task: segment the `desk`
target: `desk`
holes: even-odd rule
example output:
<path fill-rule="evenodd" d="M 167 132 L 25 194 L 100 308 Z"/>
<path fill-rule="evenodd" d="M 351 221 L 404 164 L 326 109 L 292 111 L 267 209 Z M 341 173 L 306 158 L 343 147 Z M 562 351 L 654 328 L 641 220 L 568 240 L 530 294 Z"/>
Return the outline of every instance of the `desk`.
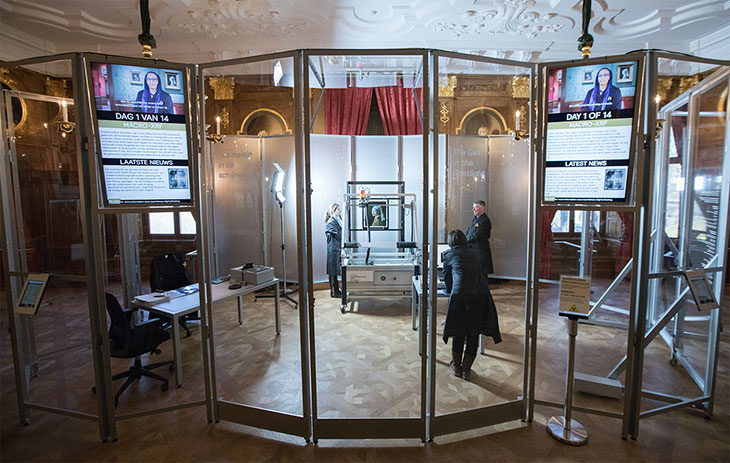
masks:
<path fill-rule="evenodd" d="M 173 345 L 175 364 L 176 383 L 179 388 L 182 384 L 183 380 L 181 351 L 180 347 L 179 318 L 183 316 L 199 310 L 200 294 L 196 293 L 178 297 L 162 303 L 150 304 L 133 300 L 132 305 L 157 314 L 171 318 Z M 229 283 L 225 282 L 217 285 L 212 285 L 211 299 L 214 303 L 237 297 L 239 326 L 243 324 L 243 317 L 242 296 L 255 291 L 273 286 L 275 290 L 275 313 L 276 335 L 280 334 L 279 289 L 279 279 L 275 278 L 270 281 L 256 285 L 248 285 L 234 290 L 228 289 Z"/>
<path fill-rule="evenodd" d="M 411 303 L 412 319 L 412 328 L 414 331 L 418 330 L 418 335 L 419 355 L 421 354 L 420 349 L 423 334 L 423 330 L 419 329 L 418 318 L 419 301 L 421 294 L 421 285 L 420 276 L 414 276 L 412 279 L 412 283 L 413 287 Z M 437 298 L 449 298 L 450 295 L 443 289 L 439 288 L 437 291 Z M 483 355 L 485 352 L 485 345 L 483 341 L 483 335 L 479 335 L 479 350 Z"/>

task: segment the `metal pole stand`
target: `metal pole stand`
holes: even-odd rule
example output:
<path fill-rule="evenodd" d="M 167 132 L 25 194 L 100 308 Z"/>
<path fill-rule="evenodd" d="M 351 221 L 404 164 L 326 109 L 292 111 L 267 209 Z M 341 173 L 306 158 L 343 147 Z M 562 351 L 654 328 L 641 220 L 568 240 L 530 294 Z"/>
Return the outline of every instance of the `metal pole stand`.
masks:
<path fill-rule="evenodd" d="M 277 200 L 280 207 L 280 221 L 281 241 L 281 245 L 283 269 L 283 275 L 282 288 L 278 296 L 287 300 L 293 304 L 296 310 L 298 307 L 298 303 L 288 295 L 299 291 L 298 290 L 288 289 L 286 277 L 286 256 L 284 232 L 284 224 L 283 203 Z M 261 295 L 259 296 L 255 296 L 254 300 L 261 298 L 270 298 L 275 296 L 273 295 Z"/>
<path fill-rule="evenodd" d="M 567 315 L 569 320 L 568 324 L 569 338 L 569 351 L 567 368 L 566 389 L 566 396 L 563 416 L 553 416 L 547 422 L 547 430 L 550 435 L 559 441 L 566 444 L 578 446 L 586 443 L 588 439 L 588 434 L 584 427 L 579 423 L 571 418 L 572 412 L 572 401 L 574 377 L 575 345 L 578 329 L 578 316 Z"/>

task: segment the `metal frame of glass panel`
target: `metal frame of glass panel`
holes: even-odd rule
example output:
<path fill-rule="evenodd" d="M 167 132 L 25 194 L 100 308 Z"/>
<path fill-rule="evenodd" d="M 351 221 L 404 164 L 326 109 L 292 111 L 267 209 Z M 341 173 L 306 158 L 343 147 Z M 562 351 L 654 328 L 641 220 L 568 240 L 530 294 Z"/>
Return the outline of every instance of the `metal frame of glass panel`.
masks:
<path fill-rule="evenodd" d="M 715 373 L 717 368 L 718 324 L 718 309 L 708 316 L 710 321 L 704 382 L 680 354 L 674 356 L 673 335 L 661 331 L 671 320 L 675 320 L 674 334 L 677 330 L 675 316 L 686 293 L 678 287 L 675 301 L 662 313 L 658 312 L 656 292 L 659 277 L 682 275 L 682 264 L 679 271 L 661 271 L 661 260 L 664 238 L 662 233 L 666 196 L 662 192 L 666 187 L 666 160 L 657 153 L 657 147 L 668 146 L 668 137 L 664 135 L 659 146 L 656 130 L 657 103 L 653 98 L 645 97 L 642 102 L 637 142 L 643 141 L 643 157 L 641 144 L 637 143 L 637 185 L 635 206 L 621 209 L 634 211 L 634 248 L 632 257 L 597 301 L 590 313 L 594 314 L 633 268 L 638 278 L 632 279 L 630 311 L 626 324 L 591 319 L 581 323 L 628 330 L 627 354 L 607 376 L 613 379 L 626 370 L 626 384 L 624 388 L 624 413 L 618 414 L 598 410 L 580 409 L 580 411 L 619 418 L 623 421 L 622 436 L 638 437 L 640 419 L 684 407 L 701 407 L 711 415 L 714 396 Z M 643 377 L 644 350 L 658 333 L 662 336 L 673 351 L 673 357 L 680 361 L 703 392 L 700 397 L 690 398 L 669 395 L 642 389 Z M 647 51 L 645 70 L 645 95 L 655 95 L 657 91 L 656 77 L 659 58 L 672 59 L 690 62 L 729 66 L 727 61 L 709 60 L 670 53 Z M 728 172 L 730 160 L 726 154 L 724 161 L 717 249 L 723 249 L 727 246 L 728 218 Z M 662 109 L 662 115 L 692 101 L 693 94 L 717 84 L 720 79 L 727 79 L 727 69 L 722 75 L 712 76 Z M 716 298 L 722 301 L 724 254 L 719 252 L 714 263 L 704 270 L 716 273 L 714 288 Z M 642 396 L 666 402 L 667 405 L 645 411 L 640 410 Z M 535 405 L 563 406 L 536 399 L 530 392 L 530 416 Z M 686 192 L 694 177 L 684 170 Z M 691 201 L 684 200 L 684 216 L 686 221 Z M 583 238 L 580 250 L 584 254 L 591 250 Z M 682 255 L 685 246 L 682 242 L 678 253 Z M 535 373 L 530 375 L 534 390 Z M 556 63 L 544 63 L 541 67 L 552 66 Z M 639 220 L 652 225 L 640 226 Z M 628 54 L 620 59 L 631 59 Z M 692 138 L 688 138 L 686 144 L 692 143 Z M 568 206 L 559 209 L 574 209 Z M 535 228 L 536 236 L 541 231 Z M 539 250 L 533 249 L 534 253 L 539 254 Z M 546 101 L 542 95 L 539 101 Z M 585 271 L 584 264 L 580 270 Z"/>
<path fill-rule="evenodd" d="M 212 394 L 213 416 L 215 420 L 223 420 L 303 437 L 308 443 L 312 432 L 310 419 L 310 376 L 308 350 L 308 332 L 305 328 L 311 315 L 309 311 L 299 310 L 301 369 L 303 412 L 301 416 L 252 406 L 221 399 L 217 392 L 215 361 L 214 332 L 210 329 L 207 341 L 210 351 L 210 371 Z M 297 197 L 290 200 L 296 200 L 297 234 L 299 244 L 309 238 L 306 234 L 308 229 L 302 225 L 308 217 L 301 193 L 304 189 L 304 155 L 302 143 L 304 122 L 303 118 L 302 51 L 289 51 L 285 52 L 200 64 L 199 94 L 204 96 L 206 70 L 213 68 L 218 69 L 231 66 L 251 64 L 278 59 L 292 58 L 294 66 L 294 118 L 296 182 Z M 206 143 L 202 162 L 204 166 L 201 176 L 204 181 L 205 198 L 201 198 L 205 235 L 205 256 L 215 256 L 213 245 L 213 168 L 211 162 L 210 146 Z M 311 257 L 304 246 L 298 245 L 297 249 L 299 280 L 298 302 L 300 307 L 306 307 L 307 299 L 311 293 Z M 205 99 L 201 99 L 199 130 L 201 134 L 206 134 Z M 215 275 L 215 261 L 213 257 L 206 260 L 206 275 Z M 205 309 L 208 315 L 208 320 L 213 321 L 212 301 L 208 300 Z M 205 278 L 205 284 L 209 293 L 211 289 L 211 278 Z"/>
<path fill-rule="evenodd" d="M 533 420 L 535 405 L 563 408 L 564 404 L 537 398 L 535 393 L 539 299 L 539 274 L 537 270 L 540 259 L 540 250 L 536 245 L 542 232 L 541 226 L 543 211 L 560 210 L 582 211 L 586 213 L 594 211 L 626 211 L 634 214 L 633 262 L 637 262 L 643 254 L 639 251 L 644 243 L 639 238 L 642 230 L 640 217 L 649 213 L 648 182 L 640 181 L 648 176 L 650 152 L 644 142 L 644 127 L 653 122 L 644 120 L 644 87 L 651 80 L 646 78 L 646 56 L 641 53 L 632 53 L 624 55 L 539 64 L 537 89 L 539 102 L 535 133 L 535 162 L 534 214 L 531 218 L 532 272 L 529 276 L 532 290 L 530 344 L 530 365 L 527 419 Z M 635 184 L 635 190 L 627 196 L 627 203 L 618 205 L 597 203 L 547 203 L 543 202 L 545 149 L 547 110 L 547 70 L 554 67 L 589 65 L 625 61 L 639 61 L 634 109 L 634 136 L 631 141 Z M 620 414 L 604 410 L 573 407 L 576 411 L 624 419 L 624 437 L 626 432 L 627 418 L 635 405 L 631 398 L 631 392 L 637 379 L 633 371 L 627 371 L 624 399 L 624 411 Z M 631 283 L 630 319 L 635 320 L 644 318 L 636 304 L 647 289 L 634 278 Z M 581 238 L 581 258 L 579 274 L 584 275 L 590 270 L 590 259 L 586 255 L 592 251 L 586 232 L 587 227 L 583 227 Z M 637 337 L 643 337 L 643 331 L 630 322 L 627 337 L 627 356 L 632 360 L 635 356 L 631 340 Z M 639 266 L 646 265 L 646 259 L 641 259 Z"/>
<path fill-rule="evenodd" d="M 668 59 L 697 64 L 718 65 L 717 69 L 705 79 L 663 107 L 658 113 L 664 121 L 663 131 L 657 134 L 654 185 L 655 214 L 652 218 L 652 260 L 650 278 L 651 291 L 649 298 L 647 324 L 652 327 L 652 334 L 660 336 L 671 349 L 670 363 L 675 365 L 679 362 L 702 392 L 700 396 L 692 398 L 642 391 L 651 397 L 661 396 L 668 405 L 641 412 L 639 419 L 687 406 L 702 408 L 708 417 L 712 414 L 716 379 L 719 320 L 719 308 L 697 317 L 708 322 L 706 361 L 702 372 L 697 371 L 678 346 L 685 332 L 682 327 L 686 314 L 680 310 L 688 289 L 681 279 L 683 272 L 695 269 L 688 260 L 692 209 L 695 202 L 695 187 L 696 139 L 701 112 L 697 100 L 704 92 L 718 85 L 730 82 L 730 61 L 707 60 L 668 53 L 657 53 L 653 66 L 656 73 L 660 59 Z M 669 170 L 669 160 L 668 153 L 671 141 L 671 121 L 675 113 L 687 119 L 681 162 L 684 193 L 680 200 L 680 223 L 678 233 L 678 247 L 673 247 L 678 260 L 677 270 L 666 271 L 663 267 L 664 246 L 667 239 L 664 232 Z M 703 268 L 712 277 L 714 296 L 718 301 L 722 301 L 726 268 L 725 256 L 728 240 L 728 216 L 730 197 L 730 155 L 727 150 L 730 139 L 729 106 L 723 113 L 714 114 L 725 118 L 725 136 L 722 163 L 722 180 L 719 197 L 717 233 L 715 247 L 715 254 Z M 676 279 L 674 301 L 665 308 L 660 306 L 659 292 L 661 279 L 667 277 Z M 663 328 L 670 325 L 671 333 Z"/>
<path fill-rule="evenodd" d="M 199 217 L 198 199 L 198 165 L 190 164 L 192 201 L 190 205 L 173 207 L 122 207 L 111 209 L 102 207 L 98 180 L 99 166 L 95 151 L 96 142 L 91 117 L 92 94 L 91 83 L 88 79 L 88 59 L 108 59 L 109 55 L 85 54 L 65 54 L 35 58 L 8 63 L 7 66 L 20 67 L 45 64 L 61 60 L 69 60 L 71 65 L 73 88 L 73 99 L 77 109 L 75 135 L 78 154 L 81 216 L 85 255 L 85 276 L 52 275 L 55 278 L 86 282 L 88 290 L 89 322 L 91 331 L 93 364 L 98 412 L 96 416 L 29 402 L 23 392 L 25 388 L 18 361 L 23 355 L 24 346 L 16 345 L 17 335 L 13 335 L 14 355 L 19 406 L 22 421 L 29 420 L 28 409 L 35 409 L 98 421 L 100 437 L 103 441 L 117 438 L 116 424 L 118 420 L 130 419 L 192 406 L 207 405 L 207 414 L 211 417 L 210 402 L 205 400 L 133 413 L 117 415 L 113 402 L 113 391 L 105 299 L 102 223 L 102 214 L 134 214 L 151 212 L 188 211 Z M 13 223 L 16 219 L 4 206 L 4 244 L 9 248 L 21 244 L 22 238 L 17 235 L 22 229 L 12 230 Z M 20 259 L 3 259 L 7 277 L 22 277 L 28 273 L 23 252 Z M 189 135 L 194 133 L 193 128 L 197 126 L 197 108 L 192 87 L 188 85 L 186 98 L 189 117 L 187 126 Z M 164 63 L 188 73 L 188 82 L 196 81 L 195 67 L 187 64 Z M 17 198 L 17 173 L 12 182 L 5 182 L 14 174 L 3 168 L 3 185 L 15 184 Z M 144 64 L 145 60 L 118 56 L 119 63 Z M 17 298 L 18 285 L 10 284 L 8 294 L 8 302 Z M 196 136 L 187 141 L 192 152 L 198 152 L 198 142 Z M 203 344 L 202 360 L 207 374 L 207 345 Z M 201 223 L 198 219 L 196 247 L 200 250 Z M 10 191 L 2 191 L 3 204 L 10 200 Z M 206 338 L 206 321 L 203 315 L 201 335 Z M 206 397 L 211 396 L 207 386 L 209 382 L 205 373 Z M 4 167 L 8 166 L 9 153 L 5 153 Z M 202 306 L 205 296 L 202 290 L 199 298 Z M 15 319 L 11 311 L 11 326 Z M 24 251 L 25 245 L 18 248 Z"/>
<path fill-rule="evenodd" d="M 528 334 L 530 313 L 529 304 L 532 289 L 529 283 L 529 276 L 526 280 L 525 313 L 525 344 L 523 350 L 523 378 L 522 397 L 514 400 L 452 413 L 436 415 L 436 372 L 437 320 L 436 312 L 437 302 L 437 253 L 425 254 L 429 250 L 425 248 L 423 256 L 423 275 L 429 275 L 429 279 L 423 279 L 424 286 L 423 291 L 427 291 L 428 297 L 421 298 L 421 314 L 428 313 L 428 340 L 429 364 L 428 362 L 429 438 L 433 437 L 525 418 L 527 405 L 528 361 L 530 341 Z M 439 76 L 439 58 L 450 58 L 480 63 L 502 65 L 525 69 L 525 74 L 530 76 L 529 118 L 528 123 L 529 134 L 533 134 L 534 108 L 535 65 L 518 61 L 481 57 L 460 53 L 436 50 L 431 53 L 433 73 L 430 80 L 431 88 L 432 108 L 439 108 L 438 82 Z M 430 242 L 435 244 L 438 240 L 438 225 L 439 209 L 444 201 L 438 197 L 439 189 L 439 125 L 433 123 L 433 145 L 430 158 L 429 187 L 432 206 L 428 224 L 428 237 Z M 528 232 L 528 258 L 526 263 L 526 275 L 531 275 L 533 262 L 529 258 L 534 240 L 533 234 Z M 534 137 L 530 136 L 530 153 L 534 148 Z M 530 195 L 535 195 L 534 183 L 530 182 Z M 527 228 L 531 229 L 532 213 L 528 219 Z M 531 179 L 534 166 L 530 164 Z"/>
<path fill-rule="evenodd" d="M 314 294 L 311 289 L 313 284 L 312 257 L 307 255 L 307 285 L 310 289 L 307 293 L 307 304 L 300 307 L 307 307 L 309 315 L 309 342 L 312 401 L 313 438 L 316 443 L 318 439 L 343 438 L 419 438 L 425 442 L 427 438 L 426 423 L 426 356 L 421 356 L 421 415 L 417 418 L 334 418 L 318 417 L 317 410 L 316 364 L 314 330 Z M 424 49 L 397 49 L 393 50 L 353 49 L 307 49 L 303 55 L 303 86 L 305 91 L 310 88 L 310 66 L 313 70 L 316 78 L 320 78 L 312 60 L 312 56 L 329 55 L 380 56 L 408 56 L 422 59 L 423 96 L 428 95 L 429 51 Z M 310 129 L 313 123 L 310 99 L 304 97 L 304 125 L 305 181 L 306 191 L 311 191 L 311 167 Z M 425 97 L 422 110 L 423 144 L 423 178 L 427 179 L 430 114 L 430 102 Z M 306 206 L 306 248 L 312 250 L 311 195 L 303 195 Z M 428 199 L 427 182 L 423 183 L 424 212 L 427 210 Z M 420 240 L 421 253 L 427 252 L 427 240 Z M 421 298 L 421 320 L 426 320 L 423 305 L 425 298 Z M 426 230 L 426 217 L 423 217 L 419 229 Z M 425 337 L 422 336 L 420 349 L 424 349 Z"/>

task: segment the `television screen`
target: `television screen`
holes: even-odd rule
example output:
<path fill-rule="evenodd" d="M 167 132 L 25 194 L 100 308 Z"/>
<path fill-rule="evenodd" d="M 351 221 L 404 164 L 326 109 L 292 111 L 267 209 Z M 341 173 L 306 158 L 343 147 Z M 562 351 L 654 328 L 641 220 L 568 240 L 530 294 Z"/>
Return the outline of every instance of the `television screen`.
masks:
<path fill-rule="evenodd" d="M 388 210 L 386 202 L 369 202 L 366 208 L 366 219 L 370 229 L 388 229 Z"/>
<path fill-rule="evenodd" d="M 630 193 L 631 157 L 634 121 L 634 107 L 637 91 L 639 61 L 616 62 L 548 69 L 547 79 L 547 123 L 544 168 L 544 202 L 627 202 Z"/>
<path fill-rule="evenodd" d="M 106 205 L 170 203 L 182 204 L 191 203 L 189 140 L 185 109 L 184 70 L 102 62 L 91 62 L 90 68 L 94 97 L 94 105 Z"/>

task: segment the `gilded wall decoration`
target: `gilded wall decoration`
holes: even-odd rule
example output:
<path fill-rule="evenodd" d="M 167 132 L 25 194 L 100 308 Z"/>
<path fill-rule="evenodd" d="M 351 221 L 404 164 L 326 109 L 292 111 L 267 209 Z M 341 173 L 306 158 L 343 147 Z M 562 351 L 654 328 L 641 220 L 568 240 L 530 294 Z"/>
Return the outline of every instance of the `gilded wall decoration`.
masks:
<path fill-rule="evenodd" d="M 665 101 L 669 100 L 670 91 L 673 85 L 674 81 L 671 77 L 665 78 L 661 77 L 657 79 L 657 93 L 659 94 L 661 101 Z"/>
<path fill-rule="evenodd" d="M 441 102 L 440 105 L 440 109 L 439 111 L 441 115 L 439 120 L 440 120 L 445 127 L 447 124 L 450 120 L 449 115 L 450 111 L 447 103 L 445 102 Z"/>
<path fill-rule="evenodd" d="M 65 98 L 67 95 L 67 83 L 66 79 L 59 79 L 46 76 L 44 84 L 45 84 L 46 93 L 51 96 L 62 98 Z"/>
<path fill-rule="evenodd" d="M 27 119 L 28 111 L 26 103 L 23 98 L 13 99 L 13 120 L 15 124 L 15 130 L 20 130 L 25 124 Z M 10 72 L 7 68 L 0 68 L 0 82 L 12 90 L 19 90 L 18 82 L 13 78 Z"/>
<path fill-rule="evenodd" d="M 679 88 L 679 94 L 682 94 L 696 85 L 702 80 L 702 76 L 700 74 L 696 74 L 691 76 L 683 77 L 680 79 Z"/>
<path fill-rule="evenodd" d="M 220 111 L 219 114 L 221 125 L 226 129 L 227 129 L 230 123 L 230 114 L 227 108 L 223 107 Z"/>
<path fill-rule="evenodd" d="M 214 100 L 234 100 L 234 87 L 235 89 L 234 77 L 209 77 L 209 84 L 214 92 Z"/>
<path fill-rule="evenodd" d="M 530 81 L 529 77 L 525 76 L 513 76 L 512 81 L 512 98 L 530 98 Z"/>
<path fill-rule="evenodd" d="M 457 76 L 454 75 L 450 76 L 439 77 L 439 97 L 454 97 L 454 90 L 457 85 Z"/>

